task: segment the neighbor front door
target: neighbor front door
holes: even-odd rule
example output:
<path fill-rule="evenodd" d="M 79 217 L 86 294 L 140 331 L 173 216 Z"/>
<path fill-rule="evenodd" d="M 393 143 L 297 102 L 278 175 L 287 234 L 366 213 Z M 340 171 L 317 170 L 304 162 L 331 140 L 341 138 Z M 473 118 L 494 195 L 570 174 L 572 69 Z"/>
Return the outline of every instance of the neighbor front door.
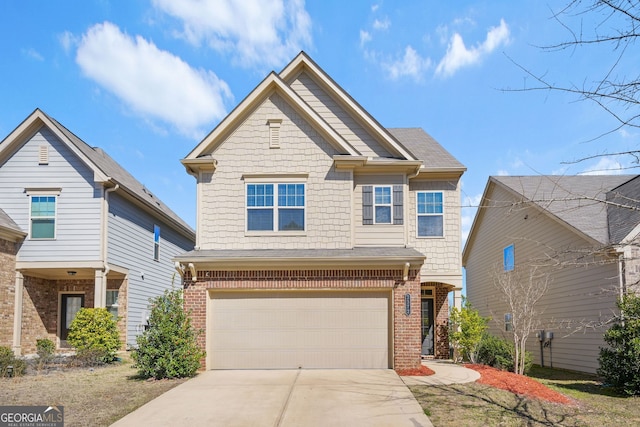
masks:
<path fill-rule="evenodd" d="M 67 340 L 70 325 L 80 308 L 84 307 L 84 295 L 80 294 L 63 294 L 61 297 L 61 309 L 60 346 L 63 347 L 68 347 Z"/>

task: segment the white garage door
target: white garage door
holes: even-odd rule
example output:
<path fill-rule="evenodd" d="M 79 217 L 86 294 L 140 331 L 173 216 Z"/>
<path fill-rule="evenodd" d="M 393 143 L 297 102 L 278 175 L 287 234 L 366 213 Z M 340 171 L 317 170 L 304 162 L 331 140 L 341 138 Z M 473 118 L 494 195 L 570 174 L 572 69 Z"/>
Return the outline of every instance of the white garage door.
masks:
<path fill-rule="evenodd" d="M 325 292 L 321 291 L 291 292 L 266 292 L 212 292 L 209 308 L 208 366 L 213 369 L 281 369 L 312 368 L 389 368 L 389 292 Z"/>

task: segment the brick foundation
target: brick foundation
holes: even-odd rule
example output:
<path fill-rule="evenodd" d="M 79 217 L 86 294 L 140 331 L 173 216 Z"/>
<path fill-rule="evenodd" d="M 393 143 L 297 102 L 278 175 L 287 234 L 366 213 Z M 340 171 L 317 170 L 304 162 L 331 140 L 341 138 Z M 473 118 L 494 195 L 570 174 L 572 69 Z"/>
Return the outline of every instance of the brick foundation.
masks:
<path fill-rule="evenodd" d="M 187 274 L 184 281 L 184 308 L 190 312 L 193 326 L 197 329 L 206 330 L 206 313 L 209 289 L 245 289 L 249 290 L 262 289 L 282 290 L 287 289 L 303 290 L 334 289 L 392 289 L 393 323 L 393 365 L 395 369 L 410 369 L 419 367 L 421 361 L 420 322 L 420 287 L 419 270 L 410 270 L 407 282 L 401 280 L 403 272 L 399 270 L 268 270 L 264 271 L 198 271 L 198 280 L 194 283 Z M 408 292 L 411 296 L 411 315 L 405 315 L 405 296 Z M 206 350 L 205 334 L 201 334 L 198 342 L 202 349 Z"/>

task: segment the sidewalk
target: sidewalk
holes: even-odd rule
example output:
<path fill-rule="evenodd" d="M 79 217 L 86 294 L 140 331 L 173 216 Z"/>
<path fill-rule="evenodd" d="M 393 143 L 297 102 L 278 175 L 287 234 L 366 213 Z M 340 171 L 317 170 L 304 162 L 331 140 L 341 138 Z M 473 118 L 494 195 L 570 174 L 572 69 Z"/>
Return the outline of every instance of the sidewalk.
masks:
<path fill-rule="evenodd" d="M 423 360 L 422 364 L 433 370 L 436 374 L 429 376 L 405 376 L 401 377 L 406 385 L 446 385 L 473 382 L 480 378 L 480 374 L 473 370 L 466 368 L 462 365 L 456 364 L 449 360 Z"/>

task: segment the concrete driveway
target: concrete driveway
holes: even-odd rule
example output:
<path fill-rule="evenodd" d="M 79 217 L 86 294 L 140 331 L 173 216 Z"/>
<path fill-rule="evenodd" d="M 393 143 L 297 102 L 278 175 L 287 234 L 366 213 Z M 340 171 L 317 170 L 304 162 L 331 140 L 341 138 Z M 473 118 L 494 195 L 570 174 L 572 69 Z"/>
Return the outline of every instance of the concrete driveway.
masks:
<path fill-rule="evenodd" d="M 397 374 L 392 370 L 219 370 L 200 373 L 197 377 L 169 391 L 118 421 L 112 426 L 273 426 L 367 426 L 426 427 L 432 425 L 416 400 Z"/>

